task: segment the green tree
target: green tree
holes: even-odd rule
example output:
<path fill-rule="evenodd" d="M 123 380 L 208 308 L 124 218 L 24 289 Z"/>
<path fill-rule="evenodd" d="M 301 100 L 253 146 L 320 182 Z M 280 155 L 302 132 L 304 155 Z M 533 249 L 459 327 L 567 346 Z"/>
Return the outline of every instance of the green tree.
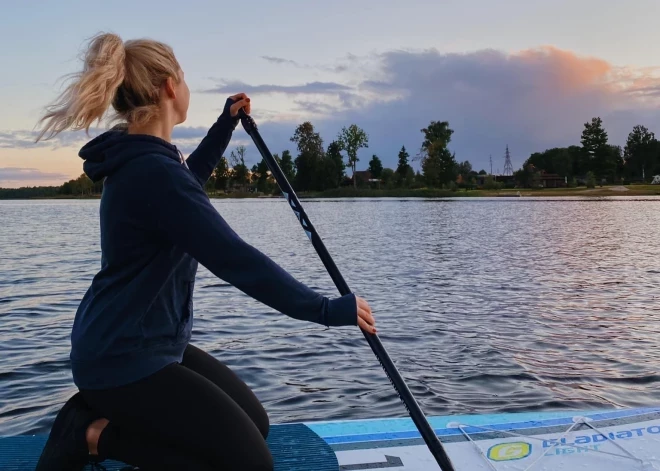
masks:
<path fill-rule="evenodd" d="M 410 167 L 409 162 L 409 155 L 404 146 L 403 145 L 399 152 L 398 157 L 398 164 L 396 172 L 403 180 L 407 173 L 407 169 Z"/>
<path fill-rule="evenodd" d="M 395 172 L 393 169 L 389 168 L 384 168 L 381 174 L 381 178 L 383 182 L 383 183 L 387 188 L 391 188 L 394 184 Z"/>
<path fill-rule="evenodd" d="M 609 177 L 611 178 L 616 170 L 616 156 L 608 145 L 608 133 L 604 130 L 601 117 L 594 117 L 591 122 L 585 123 L 581 138 L 581 142 L 585 161 L 585 170 L 593 172 L 598 179 Z"/>
<path fill-rule="evenodd" d="M 213 174 L 214 186 L 216 190 L 224 191 L 227 189 L 227 185 L 230 179 L 229 167 L 227 158 L 223 156 L 214 170 Z"/>
<path fill-rule="evenodd" d="M 478 174 L 481 175 L 487 175 L 487 172 L 483 169 L 479 171 Z"/>
<path fill-rule="evenodd" d="M 77 178 L 70 180 L 62 185 L 59 190 L 60 194 L 66 195 L 79 196 L 91 196 L 94 192 L 95 186 L 91 179 L 84 173 Z"/>
<path fill-rule="evenodd" d="M 407 185 L 413 188 L 420 188 L 424 186 L 424 178 L 422 174 L 418 171 L 416 173 L 413 171 L 411 166 L 411 171 L 407 174 L 406 181 L 411 183 L 407 184 Z"/>
<path fill-rule="evenodd" d="M 359 160 L 357 154 L 360 148 L 368 148 L 368 136 L 366 132 L 353 123 L 348 128 L 343 127 L 337 138 L 342 150 L 346 150 L 348 157 L 348 166 L 350 166 L 352 170 L 354 187 L 357 188 L 357 181 L 355 177 L 356 165 Z"/>
<path fill-rule="evenodd" d="M 232 172 L 231 179 L 234 185 L 237 185 L 241 190 L 245 191 L 247 185 L 249 180 L 249 172 L 245 162 L 246 146 L 240 145 L 236 147 L 236 150 L 230 153 L 230 160 L 232 164 Z"/>
<path fill-rule="evenodd" d="M 607 145 L 608 140 L 608 136 L 602 125 L 602 119 L 599 117 L 594 117 L 591 122 L 585 123 L 581 138 L 581 144 L 587 153 L 593 156 L 597 154 L 600 149 Z"/>
<path fill-rule="evenodd" d="M 497 182 L 494 177 L 493 175 L 489 175 L 485 178 L 484 187 L 485 189 L 490 190 L 498 190 L 502 188 L 503 186 L 502 182 Z"/>
<path fill-rule="evenodd" d="M 207 193 L 211 193 L 215 192 L 215 185 L 216 183 L 215 178 L 213 172 L 206 182 L 204 186 L 204 188 Z"/>
<path fill-rule="evenodd" d="M 295 182 L 297 191 L 310 191 L 316 189 L 320 186 L 318 180 L 319 171 L 321 167 L 324 154 L 322 137 L 315 131 L 311 122 L 307 121 L 297 127 L 293 136 L 289 139 L 293 142 L 296 142 L 299 154 L 295 160 L 296 172 Z"/>
<path fill-rule="evenodd" d="M 37 197 L 53 197 L 64 194 L 62 191 L 63 186 L 67 184 L 66 183 L 60 186 L 38 187 L 5 188 L 0 188 L 0 199 L 27 199 Z"/>
<path fill-rule="evenodd" d="M 295 178 L 295 169 L 291 154 L 289 150 L 283 150 L 281 160 L 278 156 L 276 159 L 281 169 L 287 180 L 292 184 Z"/>
<path fill-rule="evenodd" d="M 378 156 L 374 154 L 372 157 L 371 161 L 369 163 L 369 170 L 371 174 L 372 174 L 374 178 L 380 178 L 383 171 L 383 166 L 381 161 Z"/>
<path fill-rule="evenodd" d="M 450 153 L 447 146 L 451 140 L 451 136 L 454 131 L 450 129 L 447 121 L 440 122 L 436 121 L 432 121 L 429 126 L 420 130 L 424 135 L 424 139 L 421 150 L 421 164 L 424 174 L 424 178 L 428 186 L 437 187 L 448 183 L 455 180 L 456 165 L 455 154 Z"/>
<path fill-rule="evenodd" d="M 530 162 L 529 158 L 523 165 L 523 167 L 514 173 L 514 179 L 519 187 L 528 188 L 533 187 L 535 180 L 537 180 L 536 176 L 540 173 L 537 169 L 534 164 Z"/>
<path fill-rule="evenodd" d="M 473 172 L 471 163 L 467 160 L 465 161 L 457 164 L 456 169 L 456 174 L 463 177 L 463 182 L 465 183 L 469 181 L 469 177 L 472 172 Z"/>
<path fill-rule="evenodd" d="M 266 161 L 262 157 L 262 159 L 253 171 L 254 171 L 257 176 L 257 191 L 264 193 L 272 193 L 273 186 L 269 179 L 270 174 L 269 172 L 269 168 Z M 277 154 L 273 156 L 275 158 Z"/>
<path fill-rule="evenodd" d="M 571 176 L 573 173 L 574 163 L 572 154 L 568 148 L 554 148 L 539 152 L 533 153 L 527 160 L 524 165 L 532 165 L 538 169 L 547 173 L 557 174 L 561 176 Z"/>
<path fill-rule="evenodd" d="M 417 183 L 421 187 L 423 183 L 423 178 L 419 171 L 416 175 L 412 167 L 408 166 L 405 177 L 404 178 L 403 183 L 406 188 L 410 188 Z"/>
<path fill-rule="evenodd" d="M 607 145 L 607 154 L 605 160 L 604 170 L 602 176 L 612 183 L 616 182 L 623 173 L 624 167 L 623 150 L 620 145 Z"/>
<path fill-rule="evenodd" d="M 338 141 L 333 141 L 328 146 L 325 155 L 322 160 L 322 164 L 319 169 L 320 173 L 317 178 L 320 183 L 321 187 L 317 189 L 324 190 L 333 188 L 337 188 L 340 186 L 345 174 L 345 166 L 341 152 L 341 146 Z"/>
<path fill-rule="evenodd" d="M 655 171 L 658 163 L 658 142 L 655 137 L 654 133 L 649 131 L 645 126 L 640 125 L 636 125 L 628 135 L 623 155 L 627 176 L 634 178 L 641 178 L 645 179 L 647 172 L 650 174 Z"/>
<path fill-rule="evenodd" d="M 595 188 L 596 182 L 596 178 L 594 172 L 590 171 L 588 171 L 586 175 L 586 184 L 587 188 Z"/>

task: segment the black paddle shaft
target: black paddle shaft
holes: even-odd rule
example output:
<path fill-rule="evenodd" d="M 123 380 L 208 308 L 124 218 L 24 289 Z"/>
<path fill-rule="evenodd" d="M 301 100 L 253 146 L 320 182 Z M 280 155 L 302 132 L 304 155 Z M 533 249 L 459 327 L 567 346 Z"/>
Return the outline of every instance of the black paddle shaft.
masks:
<path fill-rule="evenodd" d="M 295 214 L 339 291 L 342 295 L 351 294 L 350 289 L 301 205 L 293 189 L 283 173 L 279 165 L 270 152 L 263 140 L 252 117 L 247 115 L 242 108 L 239 113 L 243 127 L 251 137 L 268 166 L 290 206 Z M 369 333 L 361 329 L 365 337 L 407 410 L 432 454 L 435 458 L 442 471 L 455 471 L 453 466 L 443 447 L 409 389 L 376 334 Z"/>

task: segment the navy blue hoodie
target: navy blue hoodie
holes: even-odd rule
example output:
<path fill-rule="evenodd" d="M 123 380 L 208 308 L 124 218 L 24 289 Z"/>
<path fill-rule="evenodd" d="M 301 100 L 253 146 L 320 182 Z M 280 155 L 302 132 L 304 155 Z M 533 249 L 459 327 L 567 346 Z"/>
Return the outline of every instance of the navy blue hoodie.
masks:
<path fill-rule="evenodd" d="M 130 134 L 120 130 L 111 130 L 91 140 L 80 151 L 85 173 L 95 182 L 105 178 L 100 206 L 101 269 L 95 276 L 78 309 L 73 326 L 71 358 L 74 383 L 81 389 L 102 389 L 123 385 L 143 378 L 174 362 L 179 362 L 191 337 L 193 310 L 193 292 L 198 262 L 214 274 L 255 299 L 288 316 L 328 326 L 357 325 L 356 299 L 353 294 L 331 299 L 321 295 L 296 280 L 265 255 L 242 240 L 231 228 L 212 205 L 203 188 L 227 147 L 238 120 L 229 116 L 229 99 L 224 111 L 195 151 L 184 161 L 175 145 L 154 136 Z"/>

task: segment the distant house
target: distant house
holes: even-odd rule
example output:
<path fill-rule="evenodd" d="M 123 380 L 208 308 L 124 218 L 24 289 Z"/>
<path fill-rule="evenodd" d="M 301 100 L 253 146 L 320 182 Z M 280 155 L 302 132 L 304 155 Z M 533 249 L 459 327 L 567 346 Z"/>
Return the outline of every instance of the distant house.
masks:
<path fill-rule="evenodd" d="M 538 179 L 534 183 L 535 187 L 550 188 L 555 188 L 566 187 L 566 178 L 557 174 L 553 174 L 541 171 Z M 497 182 L 502 182 L 505 187 L 513 188 L 518 186 L 520 182 L 517 182 L 515 177 L 512 175 L 492 175 L 492 178 Z M 475 176 L 478 187 L 483 187 L 487 179 L 490 175 L 478 175 Z"/>
<path fill-rule="evenodd" d="M 515 184 L 515 179 L 513 175 L 496 175 L 480 174 L 475 175 L 470 177 L 470 178 L 474 177 L 476 181 L 476 184 L 479 188 L 484 186 L 488 177 L 492 177 L 494 181 L 498 182 L 502 182 L 507 185 L 511 186 Z"/>
<path fill-rule="evenodd" d="M 369 170 L 362 171 L 356 171 L 354 175 L 358 186 L 368 184 L 375 184 L 377 185 L 381 183 L 381 180 L 373 177 L 373 176 Z M 353 184 L 353 178 L 350 179 L 350 184 Z"/>
<path fill-rule="evenodd" d="M 545 188 L 555 188 L 566 187 L 566 178 L 561 176 L 557 174 L 553 174 L 542 172 L 540 178 L 540 185 Z"/>
<path fill-rule="evenodd" d="M 651 184 L 660 184 L 660 175 L 655 175 L 652 180 Z"/>
<path fill-rule="evenodd" d="M 354 177 L 357 181 L 358 184 L 363 183 L 365 183 L 369 181 L 373 178 L 371 173 L 368 169 L 363 171 L 357 171 L 354 173 Z"/>

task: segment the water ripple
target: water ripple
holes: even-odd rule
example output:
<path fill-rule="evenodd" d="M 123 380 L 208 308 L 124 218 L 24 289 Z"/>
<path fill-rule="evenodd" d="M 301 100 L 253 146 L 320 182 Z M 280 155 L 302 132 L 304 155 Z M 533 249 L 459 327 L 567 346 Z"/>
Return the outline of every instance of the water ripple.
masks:
<path fill-rule="evenodd" d="M 647 406 L 660 404 L 660 354 L 657 349 L 660 314 L 660 281 L 658 268 L 660 216 L 657 198 L 484 199 L 436 200 L 306 200 L 304 206 L 352 289 L 369 300 L 377 316 L 382 342 L 426 414 L 437 414 Z M 0 390 L 0 434 L 42 433 L 50 426 L 58 408 L 74 392 L 69 365 L 70 330 L 75 310 L 100 264 L 97 201 L 0 201 Z M 405 416 L 405 411 L 360 331 L 350 328 L 325 328 L 288 319 L 253 300 L 200 267 L 196 292 L 193 342 L 230 366 L 253 388 L 275 422 L 308 420 Z M 284 200 L 221 200 L 213 204 L 241 236 L 274 259 L 297 278 L 324 294 L 335 296 L 337 290 Z"/>

